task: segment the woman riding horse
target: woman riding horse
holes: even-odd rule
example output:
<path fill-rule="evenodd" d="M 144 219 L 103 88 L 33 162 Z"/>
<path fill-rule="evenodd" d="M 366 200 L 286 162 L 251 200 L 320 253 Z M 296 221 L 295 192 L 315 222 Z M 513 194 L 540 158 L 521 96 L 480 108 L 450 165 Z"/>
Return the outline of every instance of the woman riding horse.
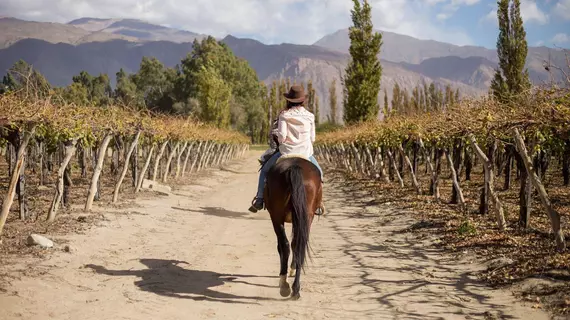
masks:
<path fill-rule="evenodd" d="M 305 95 L 303 86 L 297 85 L 292 85 L 288 93 L 284 93 L 284 96 L 287 101 L 287 105 L 286 109 L 282 110 L 279 115 L 277 129 L 272 131 L 272 135 L 276 136 L 279 146 L 279 150 L 268 160 L 263 165 L 260 171 L 257 193 L 249 210 L 254 213 L 264 208 L 264 203 L 263 194 L 267 172 L 277 161 L 280 156 L 298 156 L 306 158 L 312 162 L 320 171 L 322 180 L 322 170 L 313 155 L 313 146 L 312 144 L 315 140 L 315 118 L 313 114 L 304 108 Z M 322 211 L 323 207 L 321 202 L 318 210 Z"/>

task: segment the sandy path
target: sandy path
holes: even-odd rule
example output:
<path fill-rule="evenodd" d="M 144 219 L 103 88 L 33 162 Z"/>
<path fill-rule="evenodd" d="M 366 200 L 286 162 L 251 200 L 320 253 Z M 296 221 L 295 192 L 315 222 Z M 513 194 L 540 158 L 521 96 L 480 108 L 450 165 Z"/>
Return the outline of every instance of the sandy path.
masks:
<path fill-rule="evenodd" d="M 325 185 L 329 216 L 314 221 L 311 236 L 313 259 L 302 279 L 301 300 L 295 302 L 282 300 L 277 287 L 279 266 L 275 237 L 266 210 L 252 215 L 247 210 L 257 179 L 256 153 L 251 153 L 246 160 L 228 166 L 226 170 L 214 171 L 209 178 L 200 178 L 195 184 L 176 190 L 173 196 L 140 200 L 142 207 L 129 214 L 106 213 L 108 221 L 85 234 L 66 237 L 75 249 L 72 253 L 56 252 L 47 260 L 37 262 L 34 268 L 41 271 L 39 276 L 31 277 L 23 276 L 12 284 L 7 293 L 0 293 L 0 319 L 138 319 L 459 319 L 484 319 L 491 315 L 512 319 L 549 319 L 543 312 L 515 303 L 508 293 L 491 290 L 475 282 L 468 274 L 478 265 L 422 248 L 424 244 L 407 233 L 394 233 L 412 224 L 412 220 L 386 206 L 365 206 L 371 198 L 342 189 L 333 190 L 336 183 Z M 358 196 L 358 201 L 348 200 Z"/>

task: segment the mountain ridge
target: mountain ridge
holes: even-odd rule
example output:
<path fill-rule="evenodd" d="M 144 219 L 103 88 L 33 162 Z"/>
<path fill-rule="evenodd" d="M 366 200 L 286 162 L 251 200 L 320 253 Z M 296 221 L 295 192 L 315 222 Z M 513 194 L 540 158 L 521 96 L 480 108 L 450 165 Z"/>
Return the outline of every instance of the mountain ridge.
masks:
<path fill-rule="evenodd" d="M 142 56 L 154 56 L 169 67 L 174 66 L 192 50 L 192 41 L 206 36 L 191 32 L 157 25 L 135 19 L 105 19 L 85 17 L 73 20 L 65 24 L 33 22 L 23 22 L 14 18 L 0 19 L 0 26 L 12 23 L 23 27 L 18 34 L 12 26 L 12 41 L 8 44 L 0 39 L 0 72 L 5 72 L 15 61 L 22 58 L 39 69 L 54 85 L 68 85 L 73 76 L 84 70 L 92 74 L 107 73 L 114 82 L 114 74 L 121 68 L 128 72 L 136 72 Z M 383 31 L 383 44 L 380 55 L 383 71 L 381 91 L 386 90 L 390 101 L 395 82 L 410 92 L 414 86 L 433 81 L 438 86 L 451 85 L 454 89 L 459 88 L 463 95 L 478 95 L 486 93 L 496 67 L 496 50 L 472 46 L 458 46 L 432 40 L 420 40 L 412 37 Z M 269 83 L 277 79 L 289 77 L 294 81 L 307 81 L 311 78 L 321 100 L 322 113 L 325 118 L 329 108 L 328 88 L 333 79 L 337 80 L 337 100 L 340 104 L 342 100 L 341 80 L 350 57 L 348 53 L 349 38 L 347 29 L 341 29 L 322 38 L 311 45 L 285 43 L 268 45 L 254 39 L 236 37 L 230 34 L 220 40 L 228 45 L 237 56 L 246 59 L 255 70 L 260 80 Z M 528 66 L 533 81 L 540 81 L 547 78 L 541 59 L 553 52 L 548 48 L 534 47 L 529 49 Z M 44 31 L 57 30 L 60 42 L 53 33 Z M 44 26 L 44 30 L 40 30 L 39 26 Z M 383 92 L 379 98 L 383 100 Z"/>

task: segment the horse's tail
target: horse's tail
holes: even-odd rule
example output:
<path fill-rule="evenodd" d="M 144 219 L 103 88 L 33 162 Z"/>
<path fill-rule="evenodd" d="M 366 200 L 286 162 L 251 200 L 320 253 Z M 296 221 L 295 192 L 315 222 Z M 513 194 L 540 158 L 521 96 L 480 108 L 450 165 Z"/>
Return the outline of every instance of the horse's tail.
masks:
<path fill-rule="evenodd" d="M 309 229 L 308 214 L 306 194 L 304 185 L 302 168 L 298 164 L 293 164 L 288 170 L 287 179 L 291 194 L 290 201 L 290 205 L 292 213 L 293 236 L 292 239 L 293 255 L 298 268 L 304 269 L 305 259 L 307 252 L 309 237 Z"/>

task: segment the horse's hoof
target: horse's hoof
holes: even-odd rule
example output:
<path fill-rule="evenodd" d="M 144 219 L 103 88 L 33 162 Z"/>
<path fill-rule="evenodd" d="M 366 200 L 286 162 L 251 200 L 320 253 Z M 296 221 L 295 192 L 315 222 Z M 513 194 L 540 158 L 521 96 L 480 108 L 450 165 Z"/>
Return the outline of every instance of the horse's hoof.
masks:
<path fill-rule="evenodd" d="M 298 293 L 294 293 L 291 297 L 291 300 L 296 301 L 300 299 L 300 293 L 296 292 Z"/>
<path fill-rule="evenodd" d="M 286 275 L 282 275 L 281 274 L 279 283 L 280 291 L 280 295 L 283 297 L 288 297 L 291 293 L 291 288 L 289 284 L 286 279 L 287 276 Z"/>
<path fill-rule="evenodd" d="M 287 283 L 280 285 L 280 295 L 283 297 L 288 297 L 291 293 L 291 289 L 288 283 Z"/>

